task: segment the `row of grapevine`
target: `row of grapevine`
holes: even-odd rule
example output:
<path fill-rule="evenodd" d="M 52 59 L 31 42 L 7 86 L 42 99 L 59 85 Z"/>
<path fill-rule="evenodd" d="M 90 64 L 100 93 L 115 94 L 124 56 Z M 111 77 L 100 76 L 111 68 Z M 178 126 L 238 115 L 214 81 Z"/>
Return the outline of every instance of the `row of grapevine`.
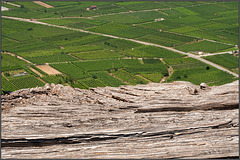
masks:
<path fill-rule="evenodd" d="M 113 71 L 113 74 L 118 77 L 124 81 L 125 81 L 130 84 L 133 85 L 140 84 L 144 84 L 148 83 L 148 81 L 138 76 L 135 76 L 135 75 L 123 70 L 119 70 L 117 71 Z"/>
<path fill-rule="evenodd" d="M 230 69 L 238 68 L 239 66 L 239 58 L 235 56 L 228 54 L 221 54 L 219 55 L 209 56 L 203 57 L 203 58 L 208 60 L 212 62 L 227 68 Z"/>
<path fill-rule="evenodd" d="M 20 89 L 27 88 L 33 88 L 39 86 L 44 86 L 44 83 L 43 82 L 39 80 L 35 77 L 31 75 L 23 75 L 25 76 L 14 77 L 9 79 L 10 81 L 11 82 L 17 87 Z"/>
<path fill-rule="evenodd" d="M 70 78 L 77 79 L 89 77 L 89 74 L 86 72 L 85 72 L 80 68 L 72 64 L 68 63 L 60 63 L 58 64 L 50 64 L 50 66 L 51 66 L 63 73 L 69 76 Z"/>
<path fill-rule="evenodd" d="M 75 61 L 79 60 L 71 56 L 64 54 L 59 54 L 57 55 L 51 55 L 45 56 L 29 57 L 24 57 L 28 60 L 36 64 L 42 64 L 46 63 L 61 62 L 71 61 Z"/>
<path fill-rule="evenodd" d="M 164 76 L 160 73 L 141 73 L 139 74 L 146 78 L 156 83 L 159 83 L 160 81 L 163 77 Z"/>
<path fill-rule="evenodd" d="M 108 72 L 101 72 L 103 71 L 99 72 L 91 73 L 92 75 L 96 77 L 96 78 L 100 80 L 107 86 L 117 87 L 121 85 L 122 85 L 126 84 L 124 83 L 120 80 L 116 78 L 115 78 L 107 73 Z"/>
<path fill-rule="evenodd" d="M 20 89 L 18 88 L 8 81 L 5 77 L 1 76 L 1 90 L 6 91 L 14 91 Z"/>

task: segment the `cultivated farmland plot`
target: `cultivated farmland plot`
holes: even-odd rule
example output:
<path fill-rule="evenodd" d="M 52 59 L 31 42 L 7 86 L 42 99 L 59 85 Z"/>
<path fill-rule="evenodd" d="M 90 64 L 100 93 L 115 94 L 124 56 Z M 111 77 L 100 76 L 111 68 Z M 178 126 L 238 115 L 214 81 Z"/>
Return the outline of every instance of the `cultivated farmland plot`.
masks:
<path fill-rule="evenodd" d="M 229 74 L 200 61 L 186 56 L 171 50 L 172 48 L 186 52 L 202 51 L 208 53 L 215 53 L 225 51 L 233 51 L 238 49 L 238 26 L 238 2 L 194 1 L 169 2 L 157 1 L 132 1 L 128 2 L 114 1 L 49 1 L 43 2 L 53 7 L 47 8 L 34 2 L 16 1 L 15 3 L 21 7 L 12 6 L 4 3 L 2 5 L 11 9 L 7 11 L 3 11 L 1 15 L 6 16 L 32 19 L 27 22 L 2 17 L 2 70 L 3 74 L 19 72 L 20 70 L 27 72 L 27 75 L 18 77 L 2 77 L 3 86 L 1 90 L 7 90 L 11 91 L 23 88 L 41 86 L 45 83 L 59 83 L 85 89 L 92 87 L 114 86 L 144 84 L 151 82 L 159 83 L 164 76 L 166 82 L 170 82 L 178 80 L 185 80 L 197 84 L 204 82 L 210 85 L 218 85 L 227 83 L 237 79 Z M 238 72 L 238 58 L 228 54 L 221 55 L 209 56 L 203 58 L 236 73 Z M 138 40 L 164 46 L 169 48 L 156 47 L 135 42 L 131 40 Z M 54 71 L 50 73 L 50 69 L 40 68 L 47 63 Z M 121 39 L 99 35 L 99 33 L 117 36 Z M 50 25 L 70 27 L 69 29 L 58 28 Z M 38 22 L 44 22 L 51 26 L 36 24 Z M 81 29 L 87 32 L 72 30 L 70 28 Z M 41 76 L 32 71 L 30 67 L 39 72 Z M 97 9 L 86 9 L 91 6 L 97 6 Z M 22 85 L 20 81 L 25 81 L 30 84 Z M 86 31 L 88 31 L 96 32 L 93 34 Z"/>
<path fill-rule="evenodd" d="M 210 61 L 225 67 L 229 69 L 234 69 L 238 68 L 239 64 L 239 60 L 238 62 L 239 59 L 235 56 L 228 54 L 220 54 L 222 55 L 218 55 L 203 57 L 206 59 Z"/>
<path fill-rule="evenodd" d="M 176 49 L 187 52 L 193 51 L 191 52 L 198 51 L 202 51 L 208 53 L 215 53 L 220 52 L 229 48 L 231 48 L 234 46 L 223 44 L 217 43 L 206 41 L 199 41 L 201 42 L 197 42 L 193 43 L 180 46 L 175 47 Z"/>
<path fill-rule="evenodd" d="M 27 88 L 32 88 L 37 86 L 41 87 L 39 86 L 44 86 L 44 83 L 35 77 L 31 75 L 27 75 L 23 76 L 15 77 L 9 79 L 11 83 L 12 83 L 17 87 L 20 89 Z"/>
<path fill-rule="evenodd" d="M 1 76 L 1 87 L 3 91 L 14 91 L 20 89 L 14 85 L 5 78 L 6 77 Z"/>

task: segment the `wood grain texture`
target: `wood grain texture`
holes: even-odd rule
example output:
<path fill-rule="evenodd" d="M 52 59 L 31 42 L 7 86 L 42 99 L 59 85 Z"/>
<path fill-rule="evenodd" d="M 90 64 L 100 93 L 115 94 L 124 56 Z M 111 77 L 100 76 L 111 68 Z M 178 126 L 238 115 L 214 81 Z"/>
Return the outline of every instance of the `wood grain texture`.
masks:
<path fill-rule="evenodd" d="M 117 158 L 121 159 L 126 158 L 155 158 L 160 159 L 173 158 L 196 159 L 211 158 L 226 158 L 228 157 L 237 158 L 239 154 L 238 143 L 239 118 L 238 107 L 239 100 L 238 81 L 233 82 L 222 86 L 215 86 L 203 89 L 188 82 L 182 82 L 178 82 L 161 84 L 157 83 L 153 83 L 145 85 L 97 88 L 93 88 L 89 90 L 74 89 L 70 87 L 65 87 L 61 85 L 48 84 L 43 87 L 15 91 L 9 95 L 2 96 L 2 158 L 77 158 Z M 193 92 L 196 88 L 197 94 Z"/>

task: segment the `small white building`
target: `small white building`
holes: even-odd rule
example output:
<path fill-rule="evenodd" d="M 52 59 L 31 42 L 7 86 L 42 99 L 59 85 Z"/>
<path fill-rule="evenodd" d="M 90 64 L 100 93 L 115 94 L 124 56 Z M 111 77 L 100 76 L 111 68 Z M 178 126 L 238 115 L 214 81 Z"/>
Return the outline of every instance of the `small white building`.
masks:
<path fill-rule="evenodd" d="M 159 19 L 155 19 L 155 23 L 157 21 L 162 21 L 166 19 L 162 18 L 157 18 Z"/>
<path fill-rule="evenodd" d="M 1 11 L 8 11 L 9 9 L 5 7 L 1 6 Z"/>
<path fill-rule="evenodd" d="M 27 74 L 27 72 L 20 72 L 22 73 L 13 75 L 14 77 L 23 76 Z"/>
<path fill-rule="evenodd" d="M 203 55 L 205 53 L 201 51 L 195 51 L 192 53 L 195 53 L 199 55 Z"/>

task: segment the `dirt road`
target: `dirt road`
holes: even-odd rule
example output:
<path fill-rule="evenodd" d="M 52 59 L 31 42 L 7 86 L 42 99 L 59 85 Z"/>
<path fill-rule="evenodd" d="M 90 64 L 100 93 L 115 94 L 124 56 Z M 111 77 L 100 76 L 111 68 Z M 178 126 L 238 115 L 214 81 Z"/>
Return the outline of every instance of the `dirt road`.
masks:
<path fill-rule="evenodd" d="M 199 55 L 199 57 L 203 57 L 208 56 L 216 55 L 229 53 L 229 54 L 233 52 L 231 51 L 228 51 L 226 52 L 213 53 L 208 53 L 203 55 Z"/>
<path fill-rule="evenodd" d="M 4 52 L 7 54 L 12 56 L 16 56 L 16 59 L 17 58 L 27 62 L 28 63 L 33 64 L 33 63 L 27 60 L 20 56 L 17 56 L 15 54 L 8 52 Z"/>
<path fill-rule="evenodd" d="M 7 2 L 2 2 L 4 3 L 18 7 L 22 7 L 21 6 L 13 3 Z"/>
<path fill-rule="evenodd" d="M 196 59 L 205 63 L 216 68 L 228 73 L 236 77 L 239 77 L 239 75 L 228 70 L 216 64 L 201 58 L 199 56 L 188 53 L 181 51 L 168 47 L 157 44 L 141 41 L 133 39 L 125 38 L 111 35 L 94 32 L 90 31 L 86 31 L 81 29 L 72 28 L 68 27 L 55 25 L 42 22 L 36 21 L 32 21 L 29 19 L 18 18 L 16 17 L 2 16 L 2 18 L 6 18 L 11 19 L 28 22 L 38 24 L 50 26 L 60 28 L 76 31 L 98 35 L 107 37 L 119 39 L 123 39 L 125 40 L 134 42 L 146 45 L 148 45 L 163 48 L 174 52 L 189 56 L 190 57 Z"/>

